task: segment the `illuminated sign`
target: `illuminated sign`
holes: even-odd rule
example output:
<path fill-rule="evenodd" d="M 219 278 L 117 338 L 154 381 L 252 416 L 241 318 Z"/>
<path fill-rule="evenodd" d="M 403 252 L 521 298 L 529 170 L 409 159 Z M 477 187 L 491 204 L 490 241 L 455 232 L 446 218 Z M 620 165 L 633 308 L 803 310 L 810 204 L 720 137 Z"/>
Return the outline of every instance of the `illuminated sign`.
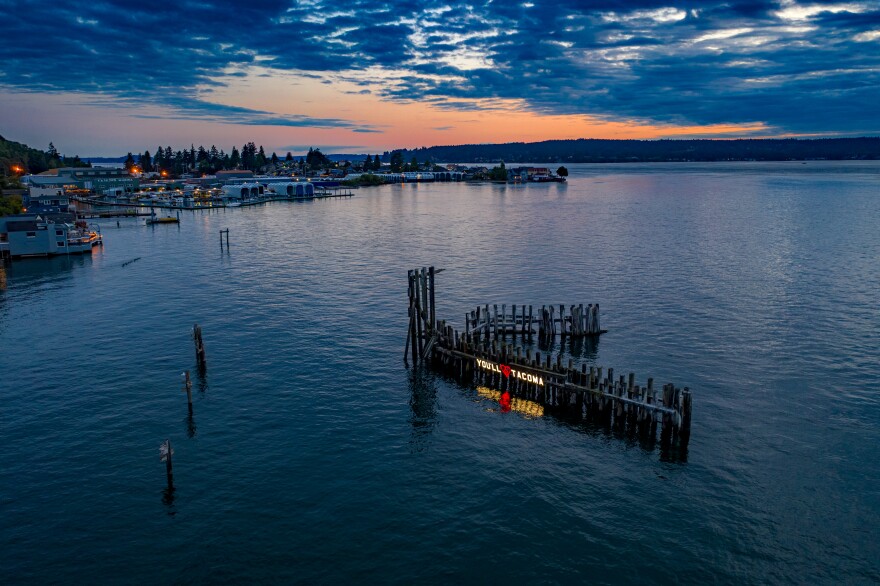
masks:
<path fill-rule="evenodd" d="M 544 381 L 542 377 L 521 371 L 515 369 L 508 365 L 494 363 L 476 357 L 475 361 L 478 367 L 491 372 L 496 372 L 502 374 L 506 379 L 511 377 L 540 386 L 544 386 Z"/>

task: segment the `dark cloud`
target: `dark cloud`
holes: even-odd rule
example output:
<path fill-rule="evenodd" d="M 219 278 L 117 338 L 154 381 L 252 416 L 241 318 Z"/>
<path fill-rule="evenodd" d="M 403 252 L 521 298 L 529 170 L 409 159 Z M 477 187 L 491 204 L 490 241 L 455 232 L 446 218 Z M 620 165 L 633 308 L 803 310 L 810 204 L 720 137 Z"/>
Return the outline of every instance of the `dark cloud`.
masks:
<path fill-rule="evenodd" d="M 757 0 L 680 3 L 653 1 L 532 0 L 524 2 L 460 2 L 328 0 L 241 3 L 211 0 L 155 6 L 103 1 L 82 4 L 63 0 L 51 4 L 0 0 L 3 24 L 0 46 L 0 85 L 18 91 L 77 92 L 104 97 L 109 105 L 171 108 L 174 116 L 203 118 L 239 124 L 340 127 L 368 133 L 380 130 L 342 119 L 317 119 L 220 105 L 204 99 L 231 77 L 245 78 L 252 65 L 335 83 L 344 79 L 388 100 L 427 102 L 444 109 L 475 110 L 496 108 L 500 100 L 517 100 L 538 113 L 591 115 L 607 119 L 701 125 L 763 123 L 781 132 L 877 132 L 880 126 L 875 96 L 880 95 L 880 0 L 783 3 Z"/>

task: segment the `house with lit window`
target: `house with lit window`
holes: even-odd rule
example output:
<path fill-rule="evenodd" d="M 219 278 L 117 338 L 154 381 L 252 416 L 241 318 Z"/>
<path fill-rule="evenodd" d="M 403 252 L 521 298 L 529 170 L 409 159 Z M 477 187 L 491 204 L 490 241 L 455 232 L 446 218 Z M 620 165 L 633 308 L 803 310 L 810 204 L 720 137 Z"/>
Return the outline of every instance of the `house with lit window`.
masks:
<path fill-rule="evenodd" d="M 37 214 L 20 214 L 0 217 L 0 248 L 5 256 L 13 257 L 48 256 L 91 252 L 93 246 L 102 245 L 102 238 L 99 233 L 89 230 L 85 224 L 52 220 Z"/>
<path fill-rule="evenodd" d="M 23 204 L 26 210 L 30 213 L 36 214 L 43 213 L 64 213 L 69 211 L 70 205 L 70 200 L 68 195 L 66 195 L 63 188 L 55 186 L 41 186 L 30 185 L 28 193 L 23 199 Z"/>

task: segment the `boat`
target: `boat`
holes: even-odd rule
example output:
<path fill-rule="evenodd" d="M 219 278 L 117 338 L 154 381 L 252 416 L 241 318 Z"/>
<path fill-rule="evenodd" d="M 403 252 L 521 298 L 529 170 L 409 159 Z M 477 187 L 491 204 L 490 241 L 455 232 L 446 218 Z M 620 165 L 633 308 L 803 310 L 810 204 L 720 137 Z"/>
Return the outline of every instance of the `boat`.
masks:
<path fill-rule="evenodd" d="M 153 211 L 151 215 L 145 221 L 145 225 L 164 224 L 179 224 L 179 217 L 170 216 L 158 217 Z"/>

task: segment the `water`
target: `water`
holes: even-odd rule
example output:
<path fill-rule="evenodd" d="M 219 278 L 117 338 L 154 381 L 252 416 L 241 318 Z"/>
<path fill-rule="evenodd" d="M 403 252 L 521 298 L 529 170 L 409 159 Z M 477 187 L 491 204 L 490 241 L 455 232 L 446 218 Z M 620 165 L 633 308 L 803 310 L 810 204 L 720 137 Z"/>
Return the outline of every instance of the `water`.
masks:
<path fill-rule="evenodd" d="M 545 582 L 568 583 L 877 583 L 880 579 L 879 397 L 880 163 L 814 163 L 573 166 L 569 184 L 520 186 L 428 184 L 363 189 L 353 198 L 183 214 L 180 227 L 102 222 L 106 245 L 91 256 L 18 261 L 7 267 L 7 289 L 0 292 L 0 462 L 0 562 L 6 582 L 251 582 L 354 583 Z M 438 276 L 438 314 L 462 327 L 464 313 L 480 303 L 601 303 L 605 334 L 587 361 L 694 390 L 694 422 L 687 462 L 673 461 L 633 441 L 555 419 L 504 413 L 473 389 L 403 367 L 407 268 L 429 264 L 447 269 Z M 209 368 L 205 380 L 195 378 L 193 421 L 188 421 L 180 374 L 195 367 L 189 327 L 203 325 Z M 175 492 L 168 496 L 157 447 L 169 437 L 175 449 Z M 230 253 L 220 252 L 218 230 L 230 228 Z"/>

